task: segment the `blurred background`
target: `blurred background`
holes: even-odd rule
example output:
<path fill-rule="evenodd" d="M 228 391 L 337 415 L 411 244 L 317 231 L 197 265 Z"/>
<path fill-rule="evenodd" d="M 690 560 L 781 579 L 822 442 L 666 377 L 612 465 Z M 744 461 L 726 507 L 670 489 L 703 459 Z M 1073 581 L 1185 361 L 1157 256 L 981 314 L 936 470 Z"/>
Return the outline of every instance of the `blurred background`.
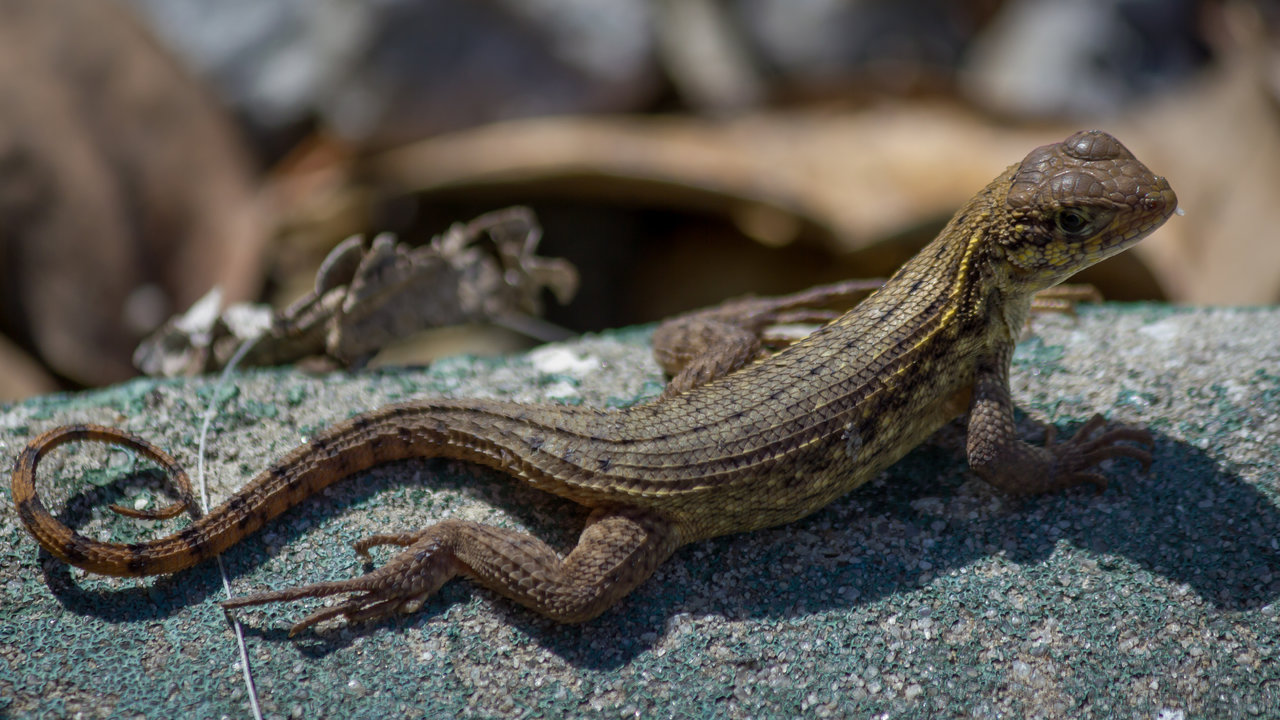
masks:
<path fill-rule="evenodd" d="M 350 234 L 388 231 L 413 244 L 489 210 L 527 203 L 546 229 L 540 253 L 572 260 L 583 278 L 575 301 L 548 309 L 548 320 L 575 332 L 649 321 L 745 292 L 779 293 L 837 279 L 886 275 L 934 235 L 957 206 L 1032 148 L 1090 126 L 1109 130 L 1173 184 L 1185 211 L 1145 242 L 1083 276 L 1111 299 L 1226 304 L 1276 303 L 1280 292 L 1280 3 L 1195 0 L 389 0 L 0 0 L 0 400 L 116 382 L 136 374 L 129 359 L 139 339 L 217 285 L 228 300 L 257 300 L 281 307 L 308 290 L 326 253 Z"/>

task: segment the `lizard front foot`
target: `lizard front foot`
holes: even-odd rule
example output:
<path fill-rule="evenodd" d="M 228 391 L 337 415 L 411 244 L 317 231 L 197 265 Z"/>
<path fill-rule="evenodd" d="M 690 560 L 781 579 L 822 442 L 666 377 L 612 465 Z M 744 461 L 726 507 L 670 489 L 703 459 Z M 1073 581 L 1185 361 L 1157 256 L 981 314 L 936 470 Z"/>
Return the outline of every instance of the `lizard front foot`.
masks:
<path fill-rule="evenodd" d="M 367 557 L 369 549 L 382 545 L 396 545 L 409 548 L 395 556 L 383 566 L 364 575 L 342 581 L 327 582 L 256 594 L 222 602 L 222 608 L 228 609 L 291 601 L 308 597 L 322 597 L 350 593 L 360 593 L 336 605 L 314 612 L 292 626 L 289 633 L 291 637 L 309 627 L 334 617 L 343 616 L 351 623 L 381 619 L 397 613 L 410 613 L 418 611 L 424 602 L 459 571 L 457 560 L 443 545 L 438 533 L 429 531 L 371 536 L 353 544 L 359 555 Z"/>
<path fill-rule="evenodd" d="M 1106 488 L 1108 480 L 1094 468 L 1104 460 L 1115 457 L 1126 457 L 1138 460 L 1146 471 L 1152 462 L 1152 456 L 1148 449 L 1153 445 L 1153 437 L 1145 430 L 1128 427 L 1116 427 L 1104 430 L 1105 420 L 1101 415 L 1095 415 L 1065 442 L 1057 442 L 1055 428 L 1051 425 L 1045 425 L 1046 438 L 1043 446 L 1038 447 L 1019 440 L 1013 434 L 1012 422 L 990 422 L 975 426 L 971 418 L 968 452 L 971 467 L 987 481 L 1011 495 L 1027 495 L 1053 492 L 1083 484 L 1092 484 L 1100 491 Z"/>
<path fill-rule="evenodd" d="M 1101 414 L 1095 414 L 1066 442 L 1056 443 L 1056 427 L 1051 424 L 1046 425 L 1045 449 L 1052 455 L 1051 477 L 1058 488 L 1064 488 L 1086 483 L 1094 484 L 1100 492 L 1107 487 L 1108 481 L 1103 475 L 1090 469 L 1107 459 L 1115 457 L 1128 457 L 1138 460 L 1142 465 L 1143 472 L 1149 470 L 1153 458 L 1149 450 L 1133 445 L 1119 443 L 1133 443 L 1151 448 L 1154 444 L 1153 436 L 1144 429 L 1121 426 L 1108 429 L 1094 436 L 1107 423 Z"/>

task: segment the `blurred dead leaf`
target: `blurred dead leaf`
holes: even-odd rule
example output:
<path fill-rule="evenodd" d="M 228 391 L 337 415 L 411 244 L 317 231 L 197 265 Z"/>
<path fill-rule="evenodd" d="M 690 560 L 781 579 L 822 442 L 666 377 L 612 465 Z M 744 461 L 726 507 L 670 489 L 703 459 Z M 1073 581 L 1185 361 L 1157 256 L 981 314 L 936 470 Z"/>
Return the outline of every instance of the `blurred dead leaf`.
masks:
<path fill-rule="evenodd" d="M 535 193 L 553 192 L 707 210 L 739 217 L 746 228 L 763 230 L 762 241 L 780 246 L 795 240 L 795 227 L 814 227 L 833 251 L 858 250 L 926 218 L 946 215 L 1034 145 L 1060 138 L 1060 130 L 1022 131 L 996 127 L 963 110 L 948 105 L 887 105 L 851 115 L 816 112 L 764 113 L 719 122 L 693 118 L 557 118 L 509 122 L 434 138 L 371 158 L 364 167 L 372 181 L 413 192 L 458 191 L 511 184 Z"/>
<path fill-rule="evenodd" d="M 215 283 L 236 299 L 251 295 L 260 286 L 263 238 L 248 160 L 222 112 L 138 26 L 120 3 L 91 0 L 3 0 L 0 4 L 0 232 L 0 332 L 33 353 L 57 374 L 80 384 L 105 384 L 134 375 L 128 359 L 137 340 L 177 307 L 184 307 Z"/>
<path fill-rule="evenodd" d="M 1060 140 L 1075 129 L 1067 127 L 1015 128 L 999 126 L 971 112 L 946 103 L 885 104 L 853 113 L 810 111 L 761 113 L 721 121 L 692 118 L 557 118 L 504 123 L 427 140 L 370 158 L 361 169 L 372 185 L 426 196 L 484 194 L 503 187 L 506 195 L 533 198 L 549 196 L 693 210 L 728 217 L 743 234 L 769 247 L 785 247 L 802 238 L 850 260 L 923 227 L 937 226 L 978 189 L 1037 145 Z M 1108 297 L 1158 297 L 1161 290 L 1138 258 L 1122 255 L 1105 263 L 1087 280 L 1107 287 Z M 914 247 L 895 250 L 899 263 Z M 877 262 L 870 273 L 884 270 Z"/>
<path fill-rule="evenodd" d="M 479 322 L 520 323 L 541 314 L 541 290 L 549 288 L 561 304 L 569 302 L 577 288 L 577 272 L 567 261 L 535 255 L 542 231 L 528 208 L 508 208 L 455 226 L 421 247 L 409 247 L 385 233 L 368 242 L 360 235 L 347 239 L 329 254 L 316 276 L 313 291 L 283 311 L 273 312 L 268 306 L 241 302 L 219 312 L 222 300 L 216 289 L 140 344 L 134 358 L 138 368 L 150 375 L 194 375 L 223 368 L 244 342 L 253 342 L 242 365 L 276 365 L 321 356 L 348 367 L 362 365 L 387 345 L 424 329 Z"/>
<path fill-rule="evenodd" d="M 3 336 L 0 336 L 0 404 L 31 396 L 55 391 L 58 386 L 56 380 L 43 370 L 37 362 Z"/>
<path fill-rule="evenodd" d="M 1169 177 L 1188 215 L 1173 220 L 1135 250 L 1093 268 L 1087 278 L 1112 299 L 1160 298 L 1206 303 L 1262 303 L 1280 300 L 1280 244 L 1268 240 L 1280 222 L 1280 206 L 1271 200 L 1280 184 L 1280 132 L 1270 72 L 1274 42 L 1259 38 L 1234 41 L 1235 52 L 1223 52 L 1224 64 L 1180 92 L 1111 120 L 1032 128 L 1003 126 L 953 105 L 940 103 L 885 104 L 855 112 L 764 112 L 721 121 L 685 117 L 555 118 L 504 123 L 431 139 L 373 157 L 363 165 L 373 184 L 425 195 L 493 194 L 496 188 L 518 197 L 552 197 L 697 210 L 730 218 L 743 234 L 771 247 L 787 246 L 801 237 L 825 245 L 835 256 L 854 256 L 944 218 L 1006 166 L 1020 160 L 1031 147 L 1059 140 L 1080 127 L 1095 126 L 1113 131 L 1150 166 Z"/>
<path fill-rule="evenodd" d="M 1275 239 L 1280 220 L 1280 115 L 1273 75 L 1280 49 L 1280 39 L 1268 37 L 1252 6 L 1234 3 L 1225 14 L 1219 66 L 1177 94 L 1137 110 L 1119 126 L 1137 154 L 1170 178 L 1186 216 L 1173 218 L 1157 235 L 1134 248 L 1153 269 L 1170 298 L 1182 302 L 1217 304 L 1255 304 L 1280 302 L 1280 243 Z"/>

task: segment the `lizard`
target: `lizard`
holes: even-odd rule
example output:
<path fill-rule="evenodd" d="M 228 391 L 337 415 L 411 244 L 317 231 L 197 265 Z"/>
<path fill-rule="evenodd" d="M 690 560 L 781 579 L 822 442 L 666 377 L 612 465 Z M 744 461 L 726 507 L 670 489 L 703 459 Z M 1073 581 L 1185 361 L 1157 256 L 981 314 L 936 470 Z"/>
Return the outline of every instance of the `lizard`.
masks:
<path fill-rule="evenodd" d="M 1048 424 L 1043 446 L 1019 438 L 1009 384 L 1011 356 L 1035 297 L 1083 268 L 1131 247 L 1163 223 L 1178 207 L 1168 180 L 1155 175 L 1115 138 L 1103 131 L 1084 131 L 1034 150 L 963 205 L 939 234 L 877 289 L 841 315 L 820 307 L 874 287 L 850 281 L 782 297 L 739 300 L 669 321 L 655 330 L 656 355 L 674 376 L 661 397 L 624 409 L 522 404 L 492 399 L 420 399 L 375 409 L 335 424 L 276 461 L 207 515 L 196 511 L 188 479 L 175 459 L 137 435 L 108 427 L 69 424 L 34 438 L 18 456 L 12 475 L 13 501 L 22 523 L 52 557 L 95 573 L 131 577 L 173 573 L 219 554 L 320 489 L 374 465 L 407 458 L 442 457 L 479 463 L 591 509 L 576 545 L 564 557 L 533 535 L 459 519 L 445 519 L 422 530 L 369 536 L 354 545 L 361 555 L 382 544 L 405 548 L 363 576 L 237 597 L 221 604 L 228 609 L 313 597 L 342 596 L 293 625 L 291 633 L 340 616 L 353 623 L 416 610 L 447 581 L 461 575 L 559 622 L 581 622 L 595 618 L 652 575 L 677 548 L 702 539 L 774 526 L 803 518 L 871 479 L 952 419 L 968 413 L 965 453 L 971 470 L 1004 493 L 1028 495 L 1108 482 L 1095 466 L 1107 458 L 1128 457 L 1148 468 L 1154 440 L 1145 429 L 1108 425 L 1099 414 L 1061 443 Z M 196 519 L 171 535 L 133 544 L 116 544 L 85 538 L 50 515 L 35 490 L 37 462 L 52 448 L 72 440 L 97 440 L 126 446 L 158 463 L 182 497 L 170 508 L 135 515 L 172 517 L 187 509 Z M 770 353 L 765 327 L 796 320 L 827 321 L 813 332 Z"/>

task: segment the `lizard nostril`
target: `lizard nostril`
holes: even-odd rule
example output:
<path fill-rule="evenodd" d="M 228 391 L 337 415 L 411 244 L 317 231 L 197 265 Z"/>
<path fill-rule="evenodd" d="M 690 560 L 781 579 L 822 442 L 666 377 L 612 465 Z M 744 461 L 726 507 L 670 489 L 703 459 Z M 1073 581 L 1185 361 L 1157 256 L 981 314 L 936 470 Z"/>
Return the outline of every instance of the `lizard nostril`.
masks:
<path fill-rule="evenodd" d="M 1176 195 L 1166 180 L 1162 177 L 1156 177 L 1157 187 L 1146 194 L 1142 202 L 1144 208 L 1151 211 L 1163 209 L 1170 211 L 1177 206 L 1178 202 Z"/>

